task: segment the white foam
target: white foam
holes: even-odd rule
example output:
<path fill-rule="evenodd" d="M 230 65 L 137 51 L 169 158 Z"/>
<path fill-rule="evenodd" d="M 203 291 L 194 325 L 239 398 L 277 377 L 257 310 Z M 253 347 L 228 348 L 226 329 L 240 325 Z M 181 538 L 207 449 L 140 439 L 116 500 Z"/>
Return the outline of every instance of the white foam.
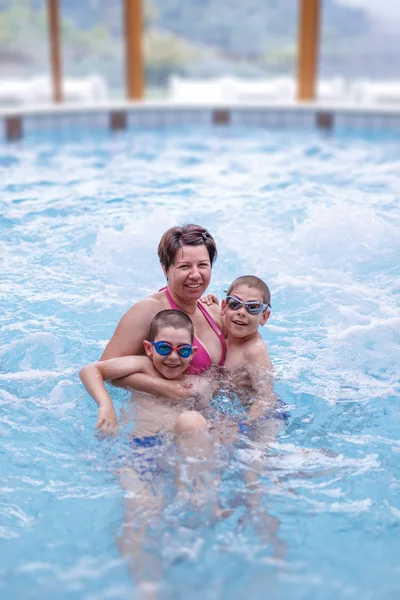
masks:
<path fill-rule="evenodd" d="M 367 498 L 363 500 L 355 501 L 349 501 L 326 503 L 318 501 L 314 499 L 306 498 L 302 498 L 317 512 L 328 512 L 358 514 L 365 512 L 369 510 L 373 503 L 371 499 Z"/>
<path fill-rule="evenodd" d="M 395 318 L 381 319 L 372 319 L 370 323 L 357 325 L 353 325 L 340 332 L 335 335 L 331 334 L 330 338 L 335 338 L 342 340 L 353 336 L 368 334 L 372 332 L 378 332 L 378 330 L 386 329 L 400 332 L 400 317 Z M 378 338 L 375 336 L 375 340 Z"/>
<path fill-rule="evenodd" d="M 62 371 L 57 371 L 34 369 L 28 369 L 23 371 L 3 373 L 0 373 L 0 380 L 7 381 L 28 381 L 41 380 L 56 379 L 60 377 L 64 377 L 68 375 L 75 375 L 77 371 L 73 369 L 69 369 Z"/>

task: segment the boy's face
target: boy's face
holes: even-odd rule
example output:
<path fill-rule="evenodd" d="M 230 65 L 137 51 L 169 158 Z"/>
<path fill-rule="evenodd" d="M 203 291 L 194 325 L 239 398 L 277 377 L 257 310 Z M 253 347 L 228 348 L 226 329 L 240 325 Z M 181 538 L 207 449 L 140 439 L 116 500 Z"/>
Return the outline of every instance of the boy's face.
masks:
<path fill-rule="evenodd" d="M 250 314 L 243 305 L 237 310 L 230 309 L 226 304 L 225 300 L 222 300 L 221 307 L 221 313 L 225 318 L 225 325 L 231 336 L 240 339 L 244 339 L 253 335 L 257 332 L 259 326 L 265 324 L 270 315 L 270 310 L 266 310 L 256 315 Z M 232 290 L 230 295 L 235 297 L 243 302 L 254 301 L 264 303 L 261 292 L 256 288 L 250 287 L 244 284 L 240 284 Z"/>
<path fill-rule="evenodd" d="M 174 349 L 169 355 L 165 356 L 159 354 L 153 344 L 149 341 L 145 339 L 144 344 L 145 352 L 151 359 L 155 368 L 159 371 L 162 376 L 167 379 L 175 379 L 181 377 L 189 365 L 197 348 L 193 346 L 193 352 L 188 358 L 184 358 Z M 176 329 L 172 327 L 161 327 L 155 337 L 154 342 L 164 341 L 169 343 L 178 349 L 181 345 L 192 343 L 190 332 L 186 329 L 182 328 Z"/>

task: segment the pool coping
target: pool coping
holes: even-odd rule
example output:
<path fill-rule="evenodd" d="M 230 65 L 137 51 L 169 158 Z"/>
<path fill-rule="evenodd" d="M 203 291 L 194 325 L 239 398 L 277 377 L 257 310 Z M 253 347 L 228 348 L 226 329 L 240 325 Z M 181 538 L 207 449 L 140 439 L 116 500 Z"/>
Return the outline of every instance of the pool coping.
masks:
<path fill-rule="evenodd" d="M 116 101 L 93 104 L 59 104 L 10 106 L 0 107 L 0 139 L 11 142 L 20 140 L 29 135 L 45 133 L 50 134 L 66 133 L 74 129 L 100 130 L 113 132 L 127 130 L 134 128 L 155 128 L 187 125 L 206 126 L 244 126 L 249 127 L 321 129 L 327 131 L 336 129 L 370 131 L 391 131 L 400 133 L 400 105 L 357 104 L 353 102 L 300 102 L 296 101 L 278 102 L 226 103 L 202 102 L 178 103 L 167 100 L 147 100 L 145 101 Z"/>

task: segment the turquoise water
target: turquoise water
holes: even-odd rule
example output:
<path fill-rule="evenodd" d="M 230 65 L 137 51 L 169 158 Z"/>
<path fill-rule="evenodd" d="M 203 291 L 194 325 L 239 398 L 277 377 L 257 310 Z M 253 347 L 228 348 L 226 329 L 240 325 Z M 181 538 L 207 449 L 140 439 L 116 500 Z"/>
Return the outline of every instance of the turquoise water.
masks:
<path fill-rule="evenodd" d="M 289 408 L 290 419 L 270 447 L 241 435 L 234 453 L 224 459 L 220 495 L 234 514 L 215 526 L 201 513 L 188 520 L 185 508 L 169 495 L 159 527 L 152 534 L 150 550 L 163 566 L 159 598 L 331 600 L 344 599 L 396 599 L 400 593 L 400 451 L 399 418 L 400 327 L 399 289 L 400 273 L 400 140 L 389 138 L 323 137 L 316 133 L 224 130 L 162 132 L 136 132 L 112 138 L 77 136 L 60 144 L 43 139 L 0 148 L 1 305 L 2 319 L 0 389 L 1 424 L 0 501 L 0 595 L 6 599 L 128 599 L 140 596 L 115 543 L 124 519 L 124 491 L 114 473 L 123 440 L 100 442 L 94 435 L 95 407 L 78 380 L 79 366 L 99 357 L 118 320 L 133 302 L 164 285 L 155 250 L 161 235 L 169 226 L 189 222 L 201 223 L 214 234 L 219 252 L 210 289 L 220 295 L 233 278 L 246 272 L 261 276 L 271 285 L 273 313 L 263 332 L 276 370 L 276 393 Z M 265 472 L 259 483 L 260 507 L 268 512 L 276 528 L 270 542 L 260 539 L 254 520 L 242 522 L 247 491 L 243 481 L 252 452 L 265 452 Z M 127 393 L 113 390 L 118 412 L 126 401 Z M 170 491 L 170 481 L 161 474 L 156 484 Z"/>

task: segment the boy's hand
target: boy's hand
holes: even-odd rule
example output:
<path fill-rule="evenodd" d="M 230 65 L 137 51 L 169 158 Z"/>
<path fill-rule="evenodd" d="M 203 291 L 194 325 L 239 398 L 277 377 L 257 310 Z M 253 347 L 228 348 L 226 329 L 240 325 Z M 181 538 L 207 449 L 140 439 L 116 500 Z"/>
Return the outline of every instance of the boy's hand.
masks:
<path fill-rule="evenodd" d="M 95 429 L 101 433 L 105 435 L 114 435 L 117 433 L 119 426 L 118 422 L 113 406 L 105 405 L 107 406 L 100 406 L 98 410 L 98 416 L 97 423 Z"/>
<path fill-rule="evenodd" d="M 192 391 L 192 383 L 187 382 L 183 382 L 176 385 L 176 393 L 175 400 L 176 398 L 176 403 L 178 403 L 186 399 L 191 395 Z"/>
<path fill-rule="evenodd" d="M 265 408 L 262 404 L 261 402 L 254 402 L 250 407 L 249 411 L 248 412 L 248 420 L 251 421 L 260 417 L 265 413 Z"/>
<path fill-rule="evenodd" d="M 206 294 L 200 298 L 200 301 L 208 306 L 212 305 L 213 303 L 219 305 L 219 301 L 217 297 L 214 294 L 210 293 L 208 294 Z"/>
<path fill-rule="evenodd" d="M 168 400 L 171 405 L 179 404 L 188 397 L 189 397 L 191 393 L 192 383 L 169 381 L 171 382 L 163 382 L 163 397 Z"/>

